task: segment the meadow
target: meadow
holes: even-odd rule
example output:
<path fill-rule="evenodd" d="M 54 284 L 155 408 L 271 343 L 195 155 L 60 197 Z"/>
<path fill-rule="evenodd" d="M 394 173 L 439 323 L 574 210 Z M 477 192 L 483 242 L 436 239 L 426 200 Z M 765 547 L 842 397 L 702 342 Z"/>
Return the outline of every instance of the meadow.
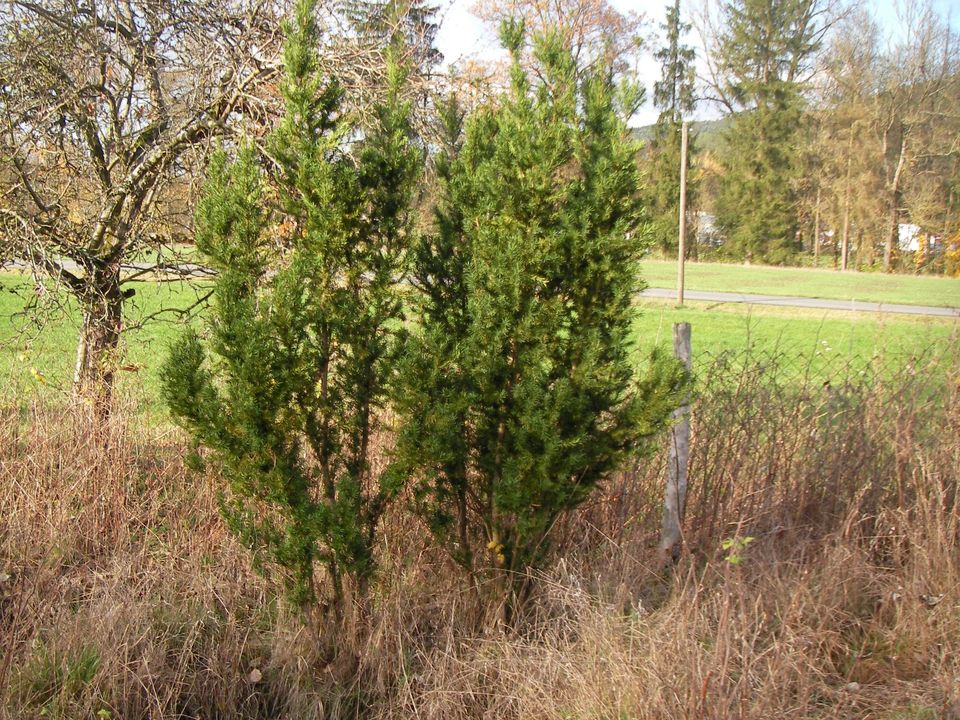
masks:
<path fill-rule="evenodd" d="M 644 298 L 638 302 L 641 313 L 636 323 L 635 343 L 639 359 L 656 347 L 671 348 L 672 323 L 689 322 L 692 326 L 694 356 L 700 364 L 725 353 L 739 354 L 747 352 L 757 359 L 776 356 L 798 374 L 810 373 L 825 378 L 848 363 L 859 371 L 883 355 L 885 364 L 902 365 L 917 357 L 941 354 L 955 347 L 960 331 L 960 321 L 919 316 L 692 302 L 679 309 L 673 303 Z M 8 379 L 7 388 L 25 398 L 35 391 L 46 397 L 66 397 L 69 393 L 79 319 L 77 309 L 67 301 L 68 315 L 51 311 L 39 322 L 24 310 L 32 295 L 32 284 L 25 275 L 0 272 L 0 375 Z M 121 390 L 135 391 L 149 411 L 165 414 L 158 400 L 158 368 L 183 321 L 177 311 L 194 305 L 207 289 L 202 283 L 162 283 L 144 282 L 135 284 L 136 294 L 128 304 L 128 330 L 124 337 L 124 358 L 120 384 Z M 653 286 L 658 276 L 649 262 L 644 262 L 644 275 Z M 889 295 L 874 295 L 881 301 L 903 300 L 892 289 Z M 857 275 L 837 275 L 836 281 L 862 282 Z M 960 287 L 960 281 L 939 278 L 946 288 Z M 751 277 L 763 275 L 759 268 L 749 268 Z M 842 285 L 836 284 L 834 297 L 842 297 Z M 903 280 L 889 276 L 869 276 L 881 280 Z M 731 266 L 722 266 L 716 277 L 730 271 Z M 782 273 L 780 268 L 765 268 L 772 273 Z M 802 287 L 793 287 L 790 292 L 802 292 Z M 931 302 L 934 296 L 917 296 Z M 932 278 L 906 278 L 910 280 L 928 280 Z"/>
<path fill-rule="evenodd" d="M 78 308 L 68 297 L 58 298 L 57 304 L 39 313 L 25 312 L 34 290 L 29 278 L 15 273 L 0 273 L 0 376 L 7 378 L 8 389 L 22 396 L 35 392 L 45 397 L 64 398 L 69 394 L 80 319 Z M 138 388 L 143 398 L 157 398 L 158 367 L 184 320 L 178 312 L 195 304 L 205 291 L 203 284 L 142 282 L 135 285 L 136 295 L 126 304 L 128 329 L 123 338 L 124 354 L 120 376 L 121 389 Z"/>
<path fill-rule="evenodd" d="M 749 265 L 726 263 L 702 263 L 688 262 L 685 266 L 685 284 L 687 289 L 694 290 L 778 295 L 843 300 L 953 307 L 960 307 L 960 279 L 941 276 L 850 272 L 843 273 L 826 269 Z M 650 287 L 676 288 L 677 267 L 675 261 L 646 258 L 642 264 L 642 274 Z"/>
<path fill-rule="evenodd" d="M 437 75 L 443 15 L 428 4 L 151 0 L 147 2 L 16 2 L 5 10 L 0 46 L 5 126 L 0 256 L 66 269 L 89 314 L 76 363 L 80 309 L 70 298 L 0 269 L 0 503 L 0 720 L 960 720 L 960 319 L 692 302 L 683 307 L 637 295 L 633 282 L 647 218 L 660 246 L 672 217 L 674 134 L 693 78 L 679 0 L 668 7 L 656 142 L 640 149 L 624 122 L 644 97 L 632 70 L 646 22 L 603 1 L 530 5 L 484 1 L 473 11 L 499 23 L 511 68 L 472 61 Z M 889 53 L 868 12 L 824 24 L 825 3 L 806 2 L 803 21 L 778 23 L 761 1 L 731 0 L 709 10 L 703 36 L 717 88 L 737 85 L 736 111 L 693 138 L 691 189 L 727 236 L 716 256 L 811 262 L 786 233 L 813 207 L 825 232 L 842 204 L 863 261 L 876 250 L 875 220 L 909 218 L 945 236 L 942 258 L 886 253 L 884 268 L 955 269 L 950 163 L 917 161 L 956 154 L 949 140 L 960 134 L 953 35 L 937 13 L 905 11 L 906 41 Z M 688 289 L 960 307 L 960 280 L 700 263 L 688 267 Z M 205 305 L 212 278 L 182 283 L 152 250 L 190 229 L 219 272 L 215 312 Z M 798 103 L 816 78 L 794 77 L 787 67 L 823 67 L 837 93 L 806 109 Z M 692 324 L 693 377 L 669 357 L 676 322 Z M 673 287 L 675 264 L 650 260 L 640 265 L 650 287 Z M 885 83 L 875 98 L 847 70 L 870 66 Z M 194 243 L 183 243 L 165 260 L 205 264 Z M 856 122 L 849 133 L 803 131 L 813 111 L 828 131 Z M 398 275 L 409 259 L 430 299 Z M 171 349 L 179 332 L 193 324 L 202 336 Z M 399 329 L 412 329 L 410 344 L 390 343 Z M 720 138 L 722 153 L 694 157 Z M 841 183 L 844 156 L 858 163 Z M 849 63 L 820 62 L 838 49 Z"/>

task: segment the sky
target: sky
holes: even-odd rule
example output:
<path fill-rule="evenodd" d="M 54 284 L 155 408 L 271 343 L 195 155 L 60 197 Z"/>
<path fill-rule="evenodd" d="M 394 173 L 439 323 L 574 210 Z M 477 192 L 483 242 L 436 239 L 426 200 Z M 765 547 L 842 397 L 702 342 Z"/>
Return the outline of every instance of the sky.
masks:
<path fill-rule="evenodd" d="M 441 24 L 436 39 L 437 46 L 445 58 L 444 63 L 449 65 L 470 57 L 491 59 L 502 55 L 494 32 L 469 11 L 475 0 L 441 0 L 439 15 Z M 659 65 L 652 55 L 653 47 L 648 43 L 649 52 L 642 60 L 638 70 L 647 90 L 647 103 L 633 119 L 632 124 L 639 126 L 655 123 L 658 112 L 651 103 L 653 85 L 660 75 Z M 648 33 L 658 33 L 665 16 L 666 0 L 645 1 L 641 0 L 610 0 L 614 7 L 622 11 L 638 11 L 648 18 Z M 902 5 L 902 0 L 865 0 L 864 5 L 878 20 L 887 33 L 894 38 L 902 29 L 902 24 L 898 19 L 898 5 Z M 954 29 L 960 33 L 960 0 L 931 0 L 935 10 L 940 16 L 949 18 Z M 694 119 L 712 119 L 719 116 L 719 109 L 705 106 L 697 109 Z M 688 20 L 690 8 L 701 4 L 702 0 L 681 3 L 681 15 Z M 700 52 L 698 35 L 695 29 L 688 34 L 687 42 Z"/>

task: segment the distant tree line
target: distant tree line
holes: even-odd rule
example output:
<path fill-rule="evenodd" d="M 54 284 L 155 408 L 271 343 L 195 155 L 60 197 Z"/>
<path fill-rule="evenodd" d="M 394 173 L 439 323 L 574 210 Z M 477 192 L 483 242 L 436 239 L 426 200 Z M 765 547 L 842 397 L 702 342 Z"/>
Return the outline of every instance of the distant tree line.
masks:
<path fill-rule="evenodd" d="M 681 39 L 690 26 L 679 20 L 678 4 L 668 7 L 661 48 L 657 53 L 664 67 L 653 98 L 662 112 L 653 133 L 646 165 L 652 207 L 662 208 L 661 221 L 653 229 L 664 252 L 676 249 L 676 230 L 668 212 L 676 213 L 677 109 L 689 117 L 696 99 L 722 109 L 720 139 L 709 152 L 694 147 L 694 176 L 703 186 L 694 208 L 713 218 L 717 232 L 711 253 L 732 259 L 771 263 L 830 262 L 842 269 L 854 267 L 956 273 L 960 270 L 960 147 L 960 36 L 929 2 L 918 0 L 899 7 L 896 28 L 885 29 L 860 6 L 839 6 L 816 0 L 733 0 L 706 8 L 693 19 L 707 52 L 700 65 L 706 71 L 695 86 L 689 75 L 694 53 Z"/>

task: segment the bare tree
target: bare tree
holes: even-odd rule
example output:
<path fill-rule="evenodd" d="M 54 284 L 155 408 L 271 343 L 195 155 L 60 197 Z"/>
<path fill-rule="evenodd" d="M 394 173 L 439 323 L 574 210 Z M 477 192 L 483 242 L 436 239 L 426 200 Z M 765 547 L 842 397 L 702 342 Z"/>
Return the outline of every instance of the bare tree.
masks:
<path fill-rule="evenodd" d="M 817 123 L 805 149 L 807 158 L 816 166 L 816 180 L 807 193 L 807 204 L 816 202 L 822 227 L 831 227 L 834 244 L 834 260 L 840 269 L 846 269 L 851 255 L 851 231 L 859 237 L 865 233 L 872 238 L 879 235 L 883 210 L 882 187 L 867 101 L 875 84 L 875 74 L 880 63 L 879 29 L 874 19 L 864 10 L 855 8 L 841 18 L 819 58 L 816 86 L 815 111 L 810 115 Z M 865 248 L 857 248 L 857 262 L 872 263 L 874 246 L 869 242 Z"/>
<path fill-rule="evenodd" d="M 565 47 L 571 51 L 578 68 L 586 68 L 598 63 L 611 63 L 617 71 L 629 70 L 638 60 L 641 48 L 641 33 L 645 20 L 643 15 L 634 11 L 622 12 L 607 0 L 476 0 L 472 9 L 476 15 L 495 26 L 503 19 L 523 19 L 528 31 L 533 34 L 549 29 L 560 34 Z"/>
<path fill-rule="evenodd" d="M 187 165 L 192 152 L 222 134 L 239 112 L 251 118 L 264 109 L 258 92 L 276 71 L 280 27 L 272 4 L 251 0 L 9 0 L 0 12 L 0 147 L 6 166 L 0 201 L 0 261 L 19 260 L 32 266 L 40 282 L 67 290 L 79 302 L 83 317 L 77 353 L 73 392 L 92 398 L 101 413 L 109 410 L 125 299 L 134 293 L 123 286 L 132 276 L 123 269 L 148 249 L 157 266 L 136 265 L 133 276 L 154 270 L 176 270 L 162 262 L 162 249 L 169 244 L 161 212 L 188 178 Z"/>
<path fill-rule="evenodd" d="M 956 125 L 944 121 L 955 113 L 960 85 L 960 57 L 958 53 L 958 39 L 946 19 L 939 16 L 928 1 L 919 0 L 908 4 L 901 13 L 905 39 L 890 48 L 878 76 L 878 83 L 872 94 L 872 117 L 874 130 L 880 143 L 888 218 L 884 244 L 884 270 L 891 271 L 893 252 L 899 236 L 899 226 L 904 205 L 904 188 L 923 158 L 956 154 Z M 953 138 L 944 138 L 939 130 L 949 124 L 953 125 Z"/>
<path fill-rule="evenodd" d="M 831 180 L 844 227 L 852 220 L 859 235 L 864 232 L 875 238 L 883 253 L 883 268 L 891 271 L 901 223 L 905 216 L 944 233 L 951 223 L 950 180 L 955 171 L 960 145 L 960 117 L 956 110 L 960 97 L 960 47 L 955 33 L 926 0 L 917 0 L 900 7 L 901 30 L 896 41 L 884 42 L 878 24 L 865 12 L 853 12 L 844 20 L 822 59 L 821 113 L 828 137 L 824 149 L 826 176 Z M 866 253 L 871 260 L 875 243 L 870 243 Z"/>

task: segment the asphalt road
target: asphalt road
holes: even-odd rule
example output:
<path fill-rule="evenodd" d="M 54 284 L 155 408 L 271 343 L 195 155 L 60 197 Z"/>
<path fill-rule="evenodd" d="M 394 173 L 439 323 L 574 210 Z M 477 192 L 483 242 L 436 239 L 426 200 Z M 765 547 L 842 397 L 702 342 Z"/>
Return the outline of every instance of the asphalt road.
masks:
<path fill-rule="evenodd" d="M 884 313 L 897 313 L 954 318 L 960 318 L 960 308 L 866 302 L 853 300 L 847 301 L 785 296 L 747 294 L 723 292 L 711 292 L 686 290 L 684 294 L 685 300 L 721 303 L 733 303 L 752 304 L 813 309 Z M 676 299 L 677 293 L 675 289 L 648 288 L 641 293 L 645 297 L 661 299 Z"/>

